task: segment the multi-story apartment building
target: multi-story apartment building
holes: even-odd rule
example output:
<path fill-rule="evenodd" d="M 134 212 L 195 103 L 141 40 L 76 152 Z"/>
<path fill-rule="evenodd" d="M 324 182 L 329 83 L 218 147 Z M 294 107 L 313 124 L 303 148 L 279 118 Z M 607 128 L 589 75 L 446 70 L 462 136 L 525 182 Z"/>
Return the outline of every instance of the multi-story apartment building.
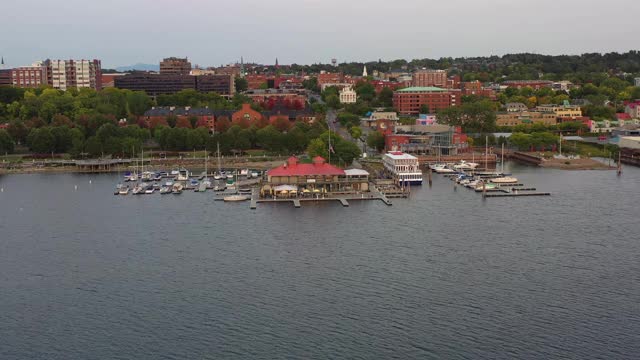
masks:
<path fill-rule="evenodd" d="M 47 62 L 37 62 L 30 66 L 25 66 L 12 69 L 10 73 L 11 83 L 14 86 L 24 88 L 35 88 L 40 86 L 49 84 L 49 76 L 50 72 Z"/>
<path fill-rule="evenodd" d="M 417 87 L 447 87 L 448 81 L 447 76 L 447 72 L 444 70 L 440 70 L 422 69 L 413 73 L 412 80 L 412 86 Z"/>
<path fill-rule="evenodd" d="M 435 112 L 442 109 L 460 105 L 460 90 L 451 90 L 434 87 L 410 87 L 393 92 L 393 105 L 400 114 L 415 115 L 419 114 L 423 105 L 428 106 L 429 112 Z"/>
<path fill-rule="evenodd" d="M 191 64 L 188 60 L 188 58 L 169 57 L 164 59 L 160 63 L 160 74 L 181 75 L 189 75 L 192 69 Z"/>
<path fill-rule="evenodd" d="M 51 60 L 48 65 L 51 75 L 50 85 L 57 89 L 65 90 L 73 88 L 89 88 L 99 90 L 102 88 L 102 84 L 101 64 L 100 60 L 86 60 Z"/>

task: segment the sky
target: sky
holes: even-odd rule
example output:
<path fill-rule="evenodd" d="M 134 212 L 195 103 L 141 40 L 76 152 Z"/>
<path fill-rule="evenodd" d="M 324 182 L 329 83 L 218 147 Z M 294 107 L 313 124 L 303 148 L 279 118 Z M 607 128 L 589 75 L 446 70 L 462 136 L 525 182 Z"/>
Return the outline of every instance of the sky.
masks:
<path fill-rule="evenodd" d="M 277 57 L 280 64 L 329 63 L 333 57 L 340 62 L 404 59 L 501 55 L 508 53 L 532 52 L 552 55 L 637 50 L 640 46 L 636 38 L 640 31 L 640 0 L 535 0 L 223 0 L 120 0 L 98 1 L 76 0 L 3 0 L 0 15 L 0 53 L 8 66 L 28 65 L 39 59 L 101 59 L 103 69 L 138 63 L 157 64 L 162 58 L 171 56 L 188 57 L 194 65 L 217 66 L 237 61 L 243 56 L 245 61 L 273 64 Z"/>

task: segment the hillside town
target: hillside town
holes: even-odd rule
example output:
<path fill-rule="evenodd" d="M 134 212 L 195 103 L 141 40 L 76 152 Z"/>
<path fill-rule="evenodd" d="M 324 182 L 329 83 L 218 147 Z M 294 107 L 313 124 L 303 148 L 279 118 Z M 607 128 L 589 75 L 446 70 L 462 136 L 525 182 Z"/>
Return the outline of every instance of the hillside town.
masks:
<path fill-rule="evenodd" d="M 328 145 L 320 136 L 333 130 L 336 137 L 334 163 L 348 167 L 354 159 L 397 151 L 418 156 L 423 164 L 447 159 L 464 160 L 484 146 L 490 146 L 492 159 L 496 156 L 492 150 L 504 144 L 512 151 L 535 153 L 556 152 L 564 140 L 582 144 L 573 147 L 578 154 L 611 157 L 621 151 L 621 161 L 636 165 L 640 144 L 640 71 L 628 72 L 610 65 L 612 54 L 605 54 L 603 72 L 545 73 L 535 67 L 538 73 L 498 75 L 495 69 L 509 70 L 527 64 L 526 56 L 518 57 L 424 61 L 407 61 L 338 64 L 336 59 L 325 65 L 282 65 L 276 58 L 273 65 L 239 62 L 217 67 L 193 66 L 188 58 L 168 57 L 159 62 L 158 71 L 118 71 L 102 68 L 100 60 L 42 60 L 31 65 L 0 69 L 0 151 L 6 155 L 4 166 L 10 166 L 21 159 L 132 157 L 144 149 L 151 155 L 206 150 L 211 154 L 217 144 L 224 155 L 265 154 L 283 156 L 302 154 L 327 157 Z M 616 56 L 639 57 L 636 52 Z"/>

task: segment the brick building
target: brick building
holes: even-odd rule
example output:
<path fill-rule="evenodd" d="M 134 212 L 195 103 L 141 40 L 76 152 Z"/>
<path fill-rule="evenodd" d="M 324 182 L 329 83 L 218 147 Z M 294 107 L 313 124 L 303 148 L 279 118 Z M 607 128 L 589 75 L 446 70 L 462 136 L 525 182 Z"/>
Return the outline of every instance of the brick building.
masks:
<path fill-rule="evenodd" d="M 49 85 L 49 70 L 46 64 L 39 61 L 31 66 L 26 66 L 15 68 L 10 70 L 10 84 L 17 87 L 26 88 L 35 88 L 44 85 Z"/>
<path fill-rule="evenodd" d="M 445 89 L 434 87 L 411 87 L 395 91 L 393 97 L 393 106 L 400 114 L 413 115 L 419 114 L 422 106 L 427 105 L 430 112 L 435 112 L 442 109 L 460 105 L 460 90 L 450 89 Z"/>
<path fill-rule="evenodd" d="M 189 75 L 191 71 L 191 64 L 188 60 L 188 58 L 169 57 L 164 59 L 160 63 L 160 74 L 183 75 Z"/>
<path fill-rule="evenodd" d="M 412 86 L 417 87 L 447 87 L 448 82 L 447 73 L 445 70 L 422 69 L 415 72 L 412 76 Z"/>

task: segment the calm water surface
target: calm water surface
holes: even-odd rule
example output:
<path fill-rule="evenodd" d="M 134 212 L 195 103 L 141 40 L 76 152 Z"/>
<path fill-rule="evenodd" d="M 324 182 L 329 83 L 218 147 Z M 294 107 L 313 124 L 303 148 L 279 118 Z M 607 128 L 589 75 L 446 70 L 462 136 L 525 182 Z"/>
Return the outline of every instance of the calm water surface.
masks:
<path fill-rule="evenodd" d="M 550 197 L 487 199 L 461 188 L 454 191 L 452 182 L 435 175 L 433 188 L 414 188 L 409 200 L 396 200 L 390 208 L 379 202 L 352 203 L 348 209 L 337 204 L 270 205 L 261 203 L 256 211 L 243 204 L 214 203 L 212 192 L 159 196 L 112 196 L 118 175 L 41 174 L 0 176 L 0 290 L 0 359 L 163 359 L 280 358 L 303 359 L 349 358 L 354 359 L 394 358 L 503 359 L 632 359 L 640 357 L 640 236 L 637 229 L 640 182 L 640 169 L 627 167 L 621 179 L 609 171 L 574 172 L 515 166 L 511 169 L 523 182 L 554 194 Z"/>

